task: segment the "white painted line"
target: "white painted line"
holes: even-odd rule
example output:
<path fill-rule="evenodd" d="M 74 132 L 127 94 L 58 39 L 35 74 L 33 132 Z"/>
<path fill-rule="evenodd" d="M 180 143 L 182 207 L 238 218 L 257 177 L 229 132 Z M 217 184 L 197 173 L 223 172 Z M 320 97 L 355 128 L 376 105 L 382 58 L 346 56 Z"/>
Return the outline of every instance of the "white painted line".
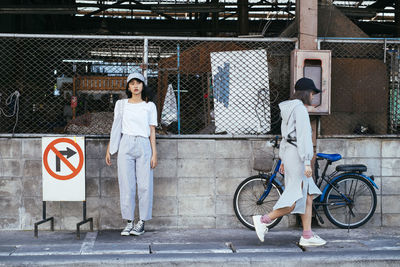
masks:
<path fill-rule="evenodd" d="M 124 250 L 118 249 L 120 250 L 97 250 L 93 251 L 91 250 L 86 252 L 85 255 L 111 255 L 116 254 L 131 255 L 135 254 L 136 256 L 138 254 L 142 255 L 149 254 L 149 251 L 147 250 Z"/>
<path fill-rule="evenodd" d="M 27 247 L 26 249 L 29 251 L 22 251 L 16 250 L 16 252 L 9 256 L 41 256 L 60 255 L 79 255 L 79 252 L 77 251 L 68 251 L 60 250 L 59 251 L 60 247 L 57 247 L 56 250 L 53 251 L 51 247 L 48 247 L 41 249 L 40 246 L 35 246 L 34 249 L 36 249 L 32 251 L 28 250 L 33 248 L 31 247 Z M 21 245 L 21 249 L 25 249 L 26 248 L 22 246 Z"/>
<path fill-rule="evenodd" d="M 358 243 L 361 241 L 357 240 L 347 240 L 343 239 L 345 240 L 327 240 L 328 243 Z"/>
<path fill-rule="evenodd" d="M 232 253 L 232 250 L 230 249 L 194 249 L 192 250 L 154 250 L 153 253 L 156 254 L 206 254 L 210 253 L 223 254 L 227 254 Z"/>
<path fill-rule="evenodd" d="M 87 232 L 84 240 L 81 247 L 80 252 L 81 255 L 88 254 L 91 252 L 94 246 L 98 233 L 97 231 L 93 232 Z"/>
<path fill-rule="evenodd" d="M 389 250 L 387 251 L 394 250 L 400 250 L 400 246 L 398 247 L 379 247 L 371 248 L 370 250 L 374 251 Z"/>
<path fill-rule="evenodd" d="M 299 248 L 244 248 L 240 249 L 241 248 L 237 249 L 237 253 L 267 253 L 286 252 L 293 252 L 298 253 L 296 252 L 301 252 L 303 251 Z"/>

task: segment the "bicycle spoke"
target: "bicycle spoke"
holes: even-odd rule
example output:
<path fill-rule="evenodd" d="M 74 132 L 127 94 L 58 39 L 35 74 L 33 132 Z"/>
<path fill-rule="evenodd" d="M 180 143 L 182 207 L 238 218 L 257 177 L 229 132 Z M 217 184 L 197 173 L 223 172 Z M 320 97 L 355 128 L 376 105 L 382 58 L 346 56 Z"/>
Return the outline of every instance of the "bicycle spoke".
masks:
<path fill-rule="evenodd" d="M 352 189 L 354 181 L 355 180 L 351 180 L 350 185 L 347 193 L 347 186 L 346 182 L 345 185 L 344 185 L 346 189 L 346 191 L 345 195 L 347 196 L 351 196 Z"/>
<path fill-rule="evenodd" d="M 358 191 L 353 194 L 355 195 L 357 193 L 364 192 L 370 189 L 368 189 L 368 188 L 364 186 L 365 187 L 362 187 L 361 191 Z"/>
<path fill-rule="evenodd" d="M 256 197 L 252 195 L 248 194 L 240 197 L 242 198 L 240 199 L 247 201 L 256 201 L 258 200 L 257 197 Z"/>
<path fill-rule="evenodd" d="M 350 206 L 348 206 L 348 211 L 349 209 L 348 213 L 350 218 L 350 215 L 354 217 L 356 216 L 354 212 L 353 213 L 353 208 Z"/>
<path fill-rule="evenodd" d="M 357 190 L 358 182 L 358 180 L 356 180 L 356 183 L 354 187 L 354 192 L 352 196 L 351 197 L 353 200 L 355 195 L 355 194 Z M 351 187 L 350 189 L 350 194 L 351 192 Z"/>
<path fill-rule="evenodd" d="M 340 204 L 342 205 L 337 205 L 337 202 L 336 204 L 332 203 L 329 204 L 330 209 L 334 210 L 335 209 L 343 208 L 347 206 L 346 203 Z"/>
<path fill-rule="evenodd" d="M 242 200 L 244 197 L 244 199 L 253 200 L 258 200 L 258 199 L 262 194 L 263 193 L 256 194 L 254 191 L 250 192 L 246 192 L 248 191 L 244 192 L 243 191 L 243 195 L 241 195 Z"/>

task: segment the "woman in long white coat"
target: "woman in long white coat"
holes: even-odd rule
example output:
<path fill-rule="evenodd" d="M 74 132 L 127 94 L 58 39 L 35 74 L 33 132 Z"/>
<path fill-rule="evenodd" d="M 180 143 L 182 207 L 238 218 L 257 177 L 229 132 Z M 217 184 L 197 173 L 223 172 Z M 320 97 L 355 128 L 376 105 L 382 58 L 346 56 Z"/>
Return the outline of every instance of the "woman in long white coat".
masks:
<path fill-rule="evenodd" d="M 312 95 L 321 92 L 310 78 L 301 78 L 296 83 L 295 88 L 295 92 L 291 99 L 283 102 L 279 104 L 281 112 L 282 122 L 281 126 L 282 140 L 280 146 L 279 156 L 282 161 L 280 172 L 285 174 L 285 190 L 275 205 L 272 212 L 263 216 L 259 215 L 253 216 L 253 220 L 256 230 L 257 235 L 263 243 L 264 237 L 268 230 L 268 225 L 277 218 L 290 213 L 295 214 L 300 214 L 303 228 L 303 232 L 299 244 L 302 246 L 318 246 L 326 244 L 327 242 L 312 232 L 311 227 L 312 206 L 313 198 L 322 193 L 313 181 L 312 174 L 311 161 L 313 157 L 312 133 L 309 116 L 305 105 L 311 105 Z"/>

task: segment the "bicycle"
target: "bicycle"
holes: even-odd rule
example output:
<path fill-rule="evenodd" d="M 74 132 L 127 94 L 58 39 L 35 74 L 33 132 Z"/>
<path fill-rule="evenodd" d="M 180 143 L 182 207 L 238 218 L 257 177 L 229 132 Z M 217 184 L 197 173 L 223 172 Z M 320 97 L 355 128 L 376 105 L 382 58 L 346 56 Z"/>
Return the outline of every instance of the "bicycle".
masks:
<path fill-rule="evenodd" d="M 333 224 L 340 228 L 358 228 L 370 220 L 375 211 L 377 203 L 377 198 L 375 188 L 378 188 L 374 181 L 374 175 L 368 176 L 362 174 L 367 171 L 367 166 L 360 164 L 351 164 L 338 165 L 335 170 L 328 175 L 326 173 L 329 166 L 343 157 L 339 154 L 331 154 L 317 153 L 314 170 L 316 184 L 321 190 L 322 194 L 313 200 L 313 209 L 319 222 L 324 225 L 324 219 L 319 215 L 318 210 L 322 208 L 328 220 Z M 242 224 L 250 229 L 254 230 L 252 215 L 263 215 L 272 211 L 273 207 L 283 192 L 284 188 L 283 184 L 277 177 L 282 160 L 275 156 L 275 150 L 279 147 L 278 136 L 275 139 L 271 141 L 274 153 L 273 158 L 273 164 L 271 170 L 267 172 L 261 172 L 257 175 L 249 177 L 240 183 L 235 192 L 233 200 L 234 211 L 237 217 Z M 321 176 L 319 174 L 319 161 L 326 160 L 326 163 Z M 269 230 L 281 221 L 282 217 L 280 217 L 271 222 L 268 226 Z"/>

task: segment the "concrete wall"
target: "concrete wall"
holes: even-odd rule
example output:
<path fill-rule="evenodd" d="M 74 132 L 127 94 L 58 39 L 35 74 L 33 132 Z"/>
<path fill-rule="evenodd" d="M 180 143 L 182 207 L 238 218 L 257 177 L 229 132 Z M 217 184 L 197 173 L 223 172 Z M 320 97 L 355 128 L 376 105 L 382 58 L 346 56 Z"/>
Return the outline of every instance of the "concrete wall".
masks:
<path fill-rule="evenodd" d="M 222 139 L 158 139 L 159 166 L 155 169 L 155 181 L 153 219 L 146 226 L 152 229 L 165 228 L 231 228 L 242 227 L 234 215 L 232 204 L 233 195 L 236 187 L 244 178 L 256 173 L 252 168 L 255 155 L 272 152 L 263 139 L 226 140 Z M 40 220 L 42 212 L 41 191 L 41 138 L 0 138 L 0 229 L 13 229 L 26 230 L 33 229 L 34 222 Z M 375 175 L 377 184 L 380 186 L 377 211 L 372 220 L 367 226 L 400 226 L 400 173 L 400 153 L 398 149 L 400 140 L 366 138 L 364 139 L 318 139 L 319 152 L 332 152 L 341 153 L 344 157 L 343 163 L 365 163 L 369 168 L 368 173 Z M 123 224 L 119 209 L 119 194 L 116 173 L 116 157 L 113 158 L 113 165 L 109 167 L 105 165 L 104 158 L 107 139 L 86 139 L 86 188 L 88 216 L 94 217 L 95 229 L 121 228 Z M 75 230 L 76 224 L 82 217 L 81 202 L 48 202 L 48 216 L 55 216 L 55 228 L 59 230 L 64 229 Z M 284 217 L 278 227 L 285 227 L 295 224 L 295 217 Z M 50 224 L 42 224 L 39 229 L 48 229 Z"/>

